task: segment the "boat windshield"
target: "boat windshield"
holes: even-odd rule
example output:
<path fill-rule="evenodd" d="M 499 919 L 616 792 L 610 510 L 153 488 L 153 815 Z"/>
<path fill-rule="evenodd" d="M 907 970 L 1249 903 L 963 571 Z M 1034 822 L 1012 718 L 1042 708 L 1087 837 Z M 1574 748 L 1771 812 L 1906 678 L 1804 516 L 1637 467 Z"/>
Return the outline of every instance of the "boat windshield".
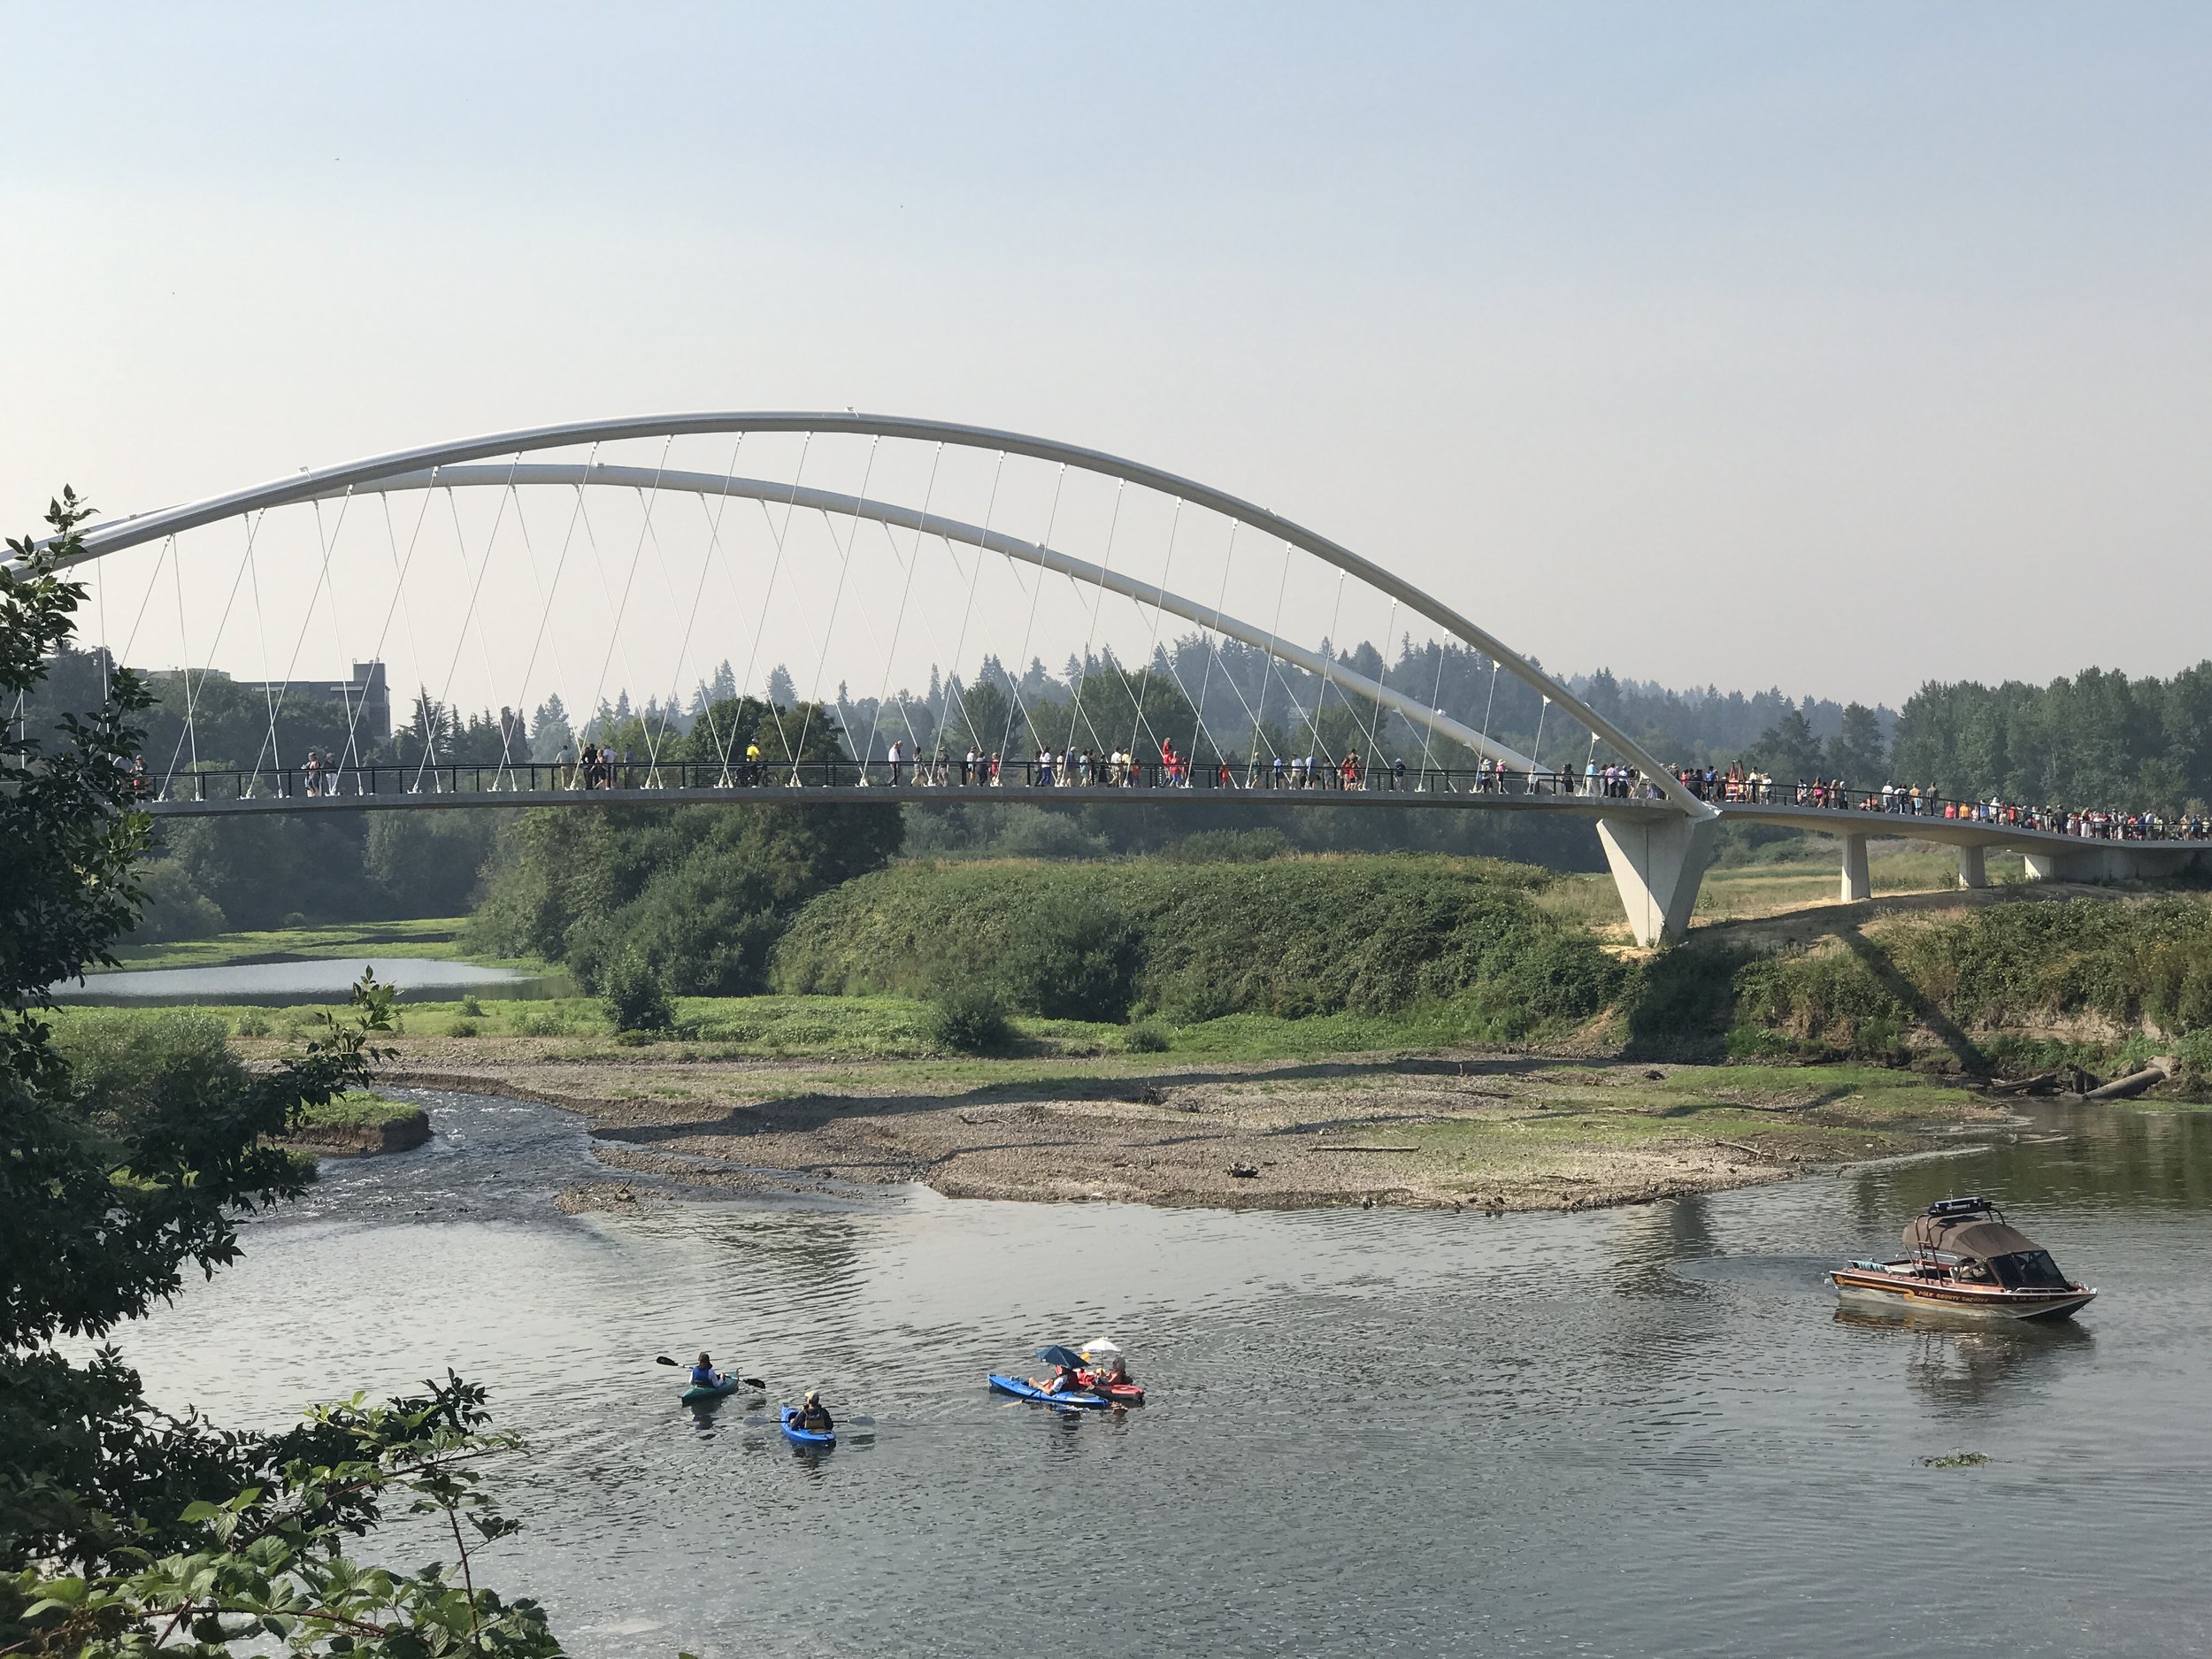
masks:
<path fill-rule="evenodd" d="M 1989 1259 L 1988 1265 L 2000 1282 L 2007 1289 L 2064 1289 L 2070 1284 L 2047 1251 L 2038 1249 L 1998 1256 Z"/>

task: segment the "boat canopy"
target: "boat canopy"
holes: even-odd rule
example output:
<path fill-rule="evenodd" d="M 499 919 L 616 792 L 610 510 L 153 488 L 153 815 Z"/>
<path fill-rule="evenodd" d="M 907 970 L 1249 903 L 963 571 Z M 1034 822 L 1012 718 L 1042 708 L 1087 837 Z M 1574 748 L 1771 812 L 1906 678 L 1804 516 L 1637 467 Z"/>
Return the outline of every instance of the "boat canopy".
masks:
<path fill-rule="evenodd" d="M 1902 1241 L 1908 1248 L 1941 1251 L 1959 1256 L 1983 1261 L 2029 1252 L 2039 1252 L 2042 1248 L 2008 1224 L 1987 1217 L 1987 1213 L 1951 1217 L 1924 1214 L 1912 1218 L 1903 1230 Z"/>

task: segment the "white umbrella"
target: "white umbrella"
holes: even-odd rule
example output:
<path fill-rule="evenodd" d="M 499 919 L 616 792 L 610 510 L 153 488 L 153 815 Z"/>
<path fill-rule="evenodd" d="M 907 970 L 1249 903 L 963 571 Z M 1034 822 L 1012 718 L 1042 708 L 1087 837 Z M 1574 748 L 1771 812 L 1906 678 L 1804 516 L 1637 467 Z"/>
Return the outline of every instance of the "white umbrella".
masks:
<path fill-rule="evenodd" d="M 1086 1359 L 1108 1358 L 1120 1356 L 1125 1352 L 1109 1339 L 1100 1337 L 1091 1340 L 1081 1350 Z"/>

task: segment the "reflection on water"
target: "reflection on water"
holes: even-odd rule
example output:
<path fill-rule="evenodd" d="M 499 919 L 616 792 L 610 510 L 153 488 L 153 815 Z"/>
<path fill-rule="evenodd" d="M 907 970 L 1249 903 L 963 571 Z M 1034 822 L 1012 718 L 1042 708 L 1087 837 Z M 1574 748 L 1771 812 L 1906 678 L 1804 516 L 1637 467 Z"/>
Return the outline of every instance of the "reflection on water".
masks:
<path fill-rule="evenodd" d="M 2093 1345 L 2095 1338 L 2088 1329 L 2072 1322 L 1977 1322 L 1905 1310 L 1886 1313 L 1839 1305 L 1834 1315 L 1835 1323 L 1874 1332 L 1880 1341 L 1907 1345 L 1906 1378 L 1915 1391 L 1933 1406 L 1981 1409 L 1994 1402 L 2001 1391 L 2030 1394 L 2071 1350 Z"/>
<path fill-rule="evenodd" d="M 2201 1377 L 2208 1353 L 2206 1120 L 2053 1108 L 2016 1144 L 1762 1189 L 1583 1215 L 1496 1217 L 1346 1210 L 1276 1216 L 1088 1205 L 954 1204 L 926 1192 L 833 1202 L 642 1204 L 611 1217 L 562 1218 L 549 1197 L 589 1166 L 581 1126 L 561 1113 L 426 1094 L 439 1137 L 421 1152 L 338 1166 L 305 1206 L 252 1228 L 247 1259 L 132 1334 L 126 1347 L 162 1395 L 262 1422 L 338 1390 L 392 1391 L 449 1364 L 485 1379 L 536 1455 L 509 1475 L 530 1530 L 495 1554 L 500 1582 L 545 1595 L 576 1650 L 612 1655 L 933 1653 L 1031 1649 L 1088 1632 L 1102 1650 L 1202 1654 L 2143 1654 L 2200 1650 L 2207 1640 Z M 1970 1188 L 1994 1196 L 2102 1295 L 2077 1325 L 1952 1329 L 1838 1315 L 1824 1268 L 1888 1244 L 1913 1207 Z M 1152 1401 L 1140 1411 L 1062 1416 L 985 1392 L 987 1370 L 1024 1367 L 1040 1343 L 1107 1333 L 1127 1346 Z M 770 1414 L 810 1386 L 874 1428 L 825 1456 L 794 1455 Z M 695 1415 L 653 1356 L 704 1347 L 771 1387 Z M 1939 1512 L 1956 1571 L 1899 1572 Z M 1936 1471 L 1924 1458 L 1982 1451 L 1986 1466 Z"/>

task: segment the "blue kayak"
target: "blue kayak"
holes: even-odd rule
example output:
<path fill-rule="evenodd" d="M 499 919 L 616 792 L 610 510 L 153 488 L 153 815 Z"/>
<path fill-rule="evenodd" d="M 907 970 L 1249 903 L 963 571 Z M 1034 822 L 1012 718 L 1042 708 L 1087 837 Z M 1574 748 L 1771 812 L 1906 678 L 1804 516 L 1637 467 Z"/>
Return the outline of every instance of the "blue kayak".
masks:
<path fill-rule="evenodd" d="M 1089 1392 L 1050 1394 L 1023 1378 L 994 1373 L 988 1375 L 988 1385 L 992 1390 L 1016 1397 L 1059 1408 L 1107 1408 L 1109 1401 Z"/>
<path fill-rule="evenodd" d="M 795 1447 L 811 1449 L 832 1449 L 836 1444 L 834 1431 L 818 1432 L 798 1427 L 799 1409 L 787 1406 L 780 1409 L 780 1423 L 783 1436 Z"/>
<path fill-rule="evenodd" d="M 741 1379 L 734 1375 L 724 1376 L 718 1384 L 712 1386 L 694 1385 L 685 1389 L 680 1396 L 681 1402 L 687 1405 L 695 1405 L 714 1401 L 734 1392 L 741 1386 Z"/>

